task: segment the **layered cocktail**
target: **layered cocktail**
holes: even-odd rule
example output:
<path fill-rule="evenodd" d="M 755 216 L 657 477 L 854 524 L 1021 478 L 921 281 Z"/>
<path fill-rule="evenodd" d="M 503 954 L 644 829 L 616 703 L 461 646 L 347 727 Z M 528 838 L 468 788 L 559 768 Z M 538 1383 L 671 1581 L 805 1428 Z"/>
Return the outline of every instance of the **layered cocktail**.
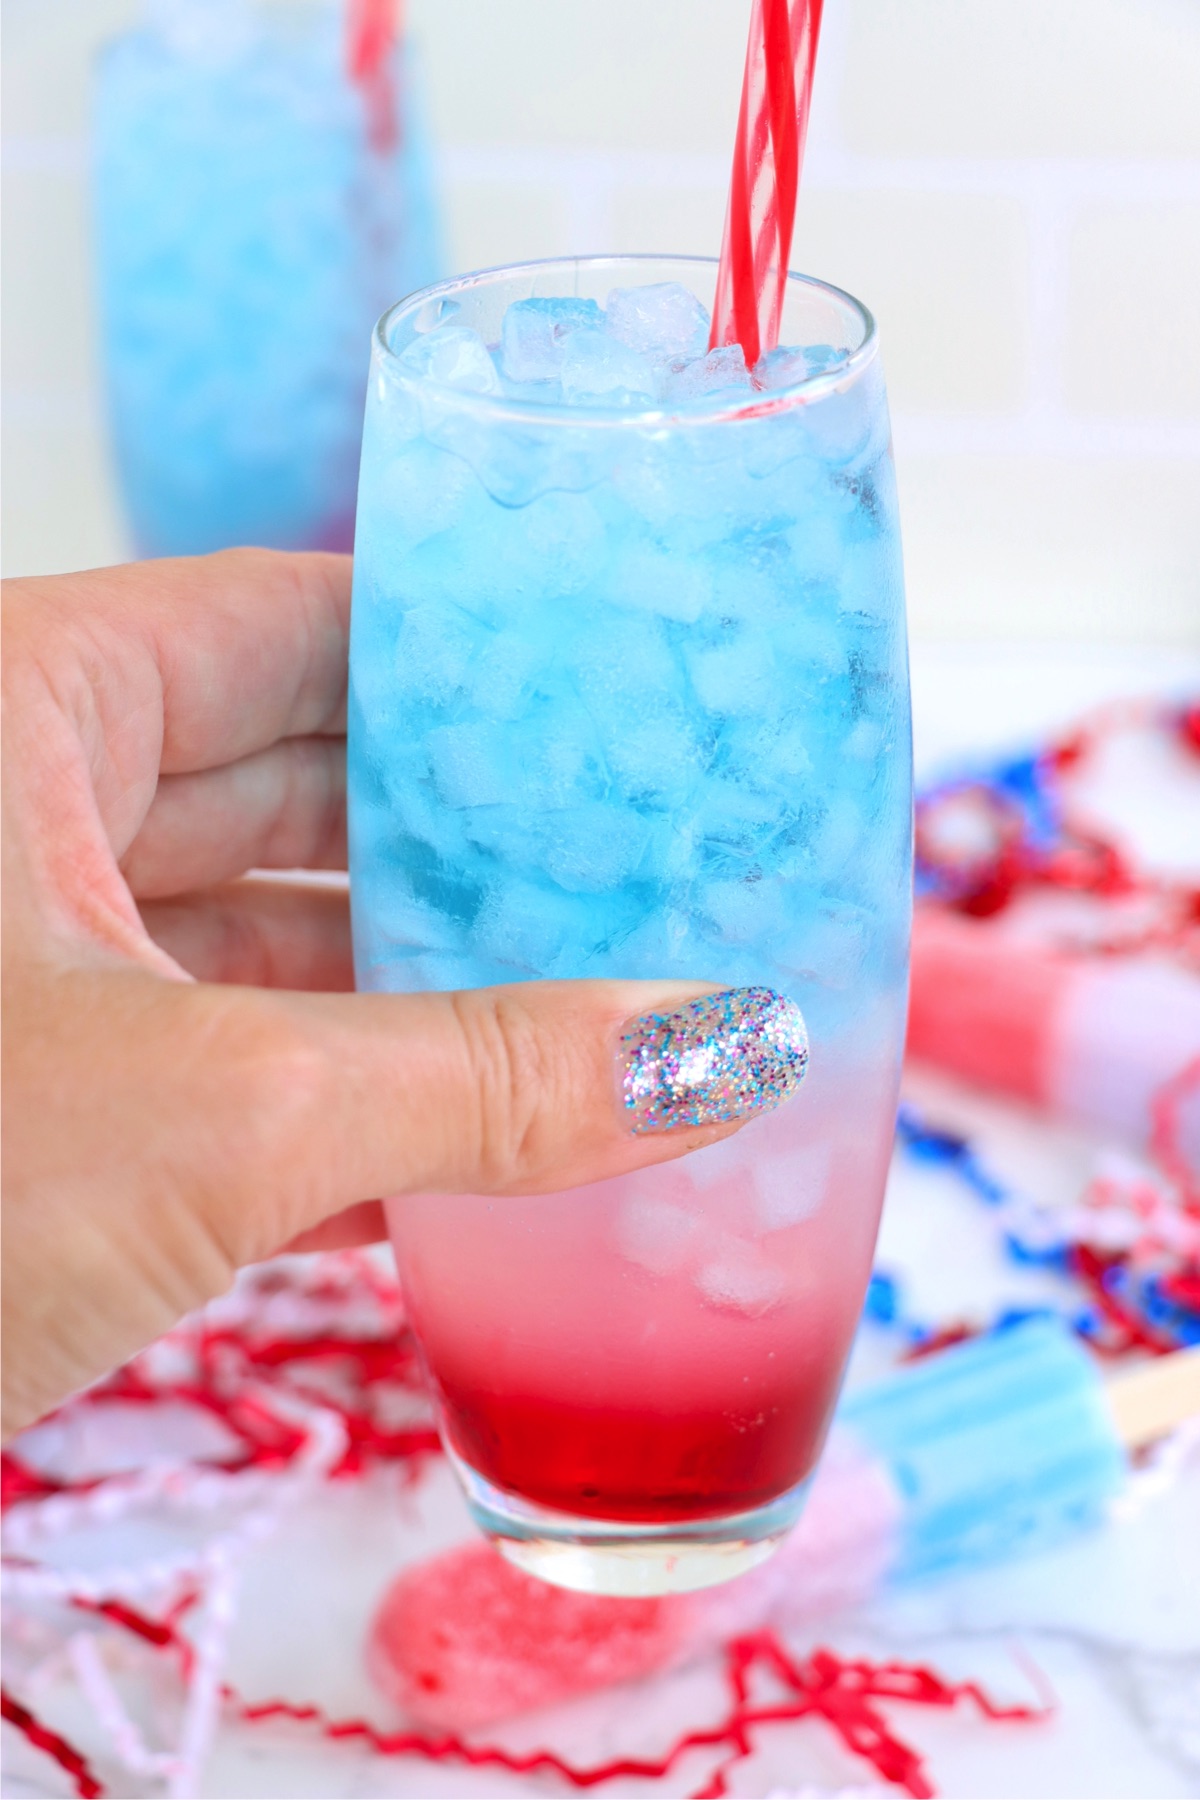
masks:
<path fill-rule="evenodd" d="M 789 280 L 781 348 L 748 372 L 739 349 L 707 350 L 714 264 L 594 258 L 472 276 L 417 296 L 384 316 L 374 342 L 356 536 L 350 691 L 351 872 L 358 983 L 367 989 L 457 988 L 541 977 L 664 977 L 780 990 L 804 1009 L 812 1051 L 805 1085 L 783 1108 L 683 1161 L 573 1192 L 516 1199 L 407 1197 L 389 1203 L 397 1260 L 452 1452 L 476 1515 L 515 1560 L 553 1579 L 612 1593 L 699 1584 L 756 1561 L 796 1516 L 834 1404 L 869 1271 L 892 1131 L 904 1012 L 910 889 L 910 746 L 902 581 L 886 402 L 870 314 L 840 291 L 799 277 Z"/>

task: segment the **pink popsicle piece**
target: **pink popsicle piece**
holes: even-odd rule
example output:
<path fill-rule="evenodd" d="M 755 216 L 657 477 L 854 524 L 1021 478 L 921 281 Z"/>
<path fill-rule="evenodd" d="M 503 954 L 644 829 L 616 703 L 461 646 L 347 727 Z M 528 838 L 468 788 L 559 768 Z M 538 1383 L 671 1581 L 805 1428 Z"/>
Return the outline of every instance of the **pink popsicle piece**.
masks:
<path fill-rule="evenodd" d="M 488 1541 L 472 1542 L 407 1569 L 390 1587 L 377 1613 L 368 1642 L 368 1666 L 377 1685 L 410 1716 L 433 1728 L 461 1731 L 677 1665 L 733 1635 L 755 1629 L 775 1616 L 797 1619 L 815 1617 L 861 1599 L 875 1587 L 891 1557 L 902 1506 L 886 1472 L 849 1439 L 835 1432 L 816 1475 L 804 1515 L 770 1562 L 735 1580 L 705 1591 L 650 1599 L 618 1599 L 586 1595 L 549 1586 L 510 1566 Z"/>
<path fill-rule="evenodd" d="M 1073 956 L 1026 943 L 996 925 L 933 909 L 919 909 L 914 925 L 908 1053 L 986 1087 L 1030 1101 L 1059 1115 L 1143 1142 L 1150 1132 L 1153 1095 L 1200 1052 L 1200 980 L 1183 968 L 1147 958 L 1110 961 Z"/>

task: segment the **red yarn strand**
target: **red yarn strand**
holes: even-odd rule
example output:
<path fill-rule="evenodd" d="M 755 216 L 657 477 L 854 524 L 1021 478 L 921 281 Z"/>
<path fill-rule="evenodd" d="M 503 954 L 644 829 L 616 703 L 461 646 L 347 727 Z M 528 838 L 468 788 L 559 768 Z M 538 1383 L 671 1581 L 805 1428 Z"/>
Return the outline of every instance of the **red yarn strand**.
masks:
<path fill-rule="evenodd" d="M 0 1687 L 0 1715 L 26 1738 L 28 1742 L 51 1758 L 71 1779 L 75 1793 L 84 1800 L 94 1800 L 107 1791 L 95 1776 L 85 1758 L 63 1738 L 39 1722 L 35 1715 L 4 1688 Z"/>

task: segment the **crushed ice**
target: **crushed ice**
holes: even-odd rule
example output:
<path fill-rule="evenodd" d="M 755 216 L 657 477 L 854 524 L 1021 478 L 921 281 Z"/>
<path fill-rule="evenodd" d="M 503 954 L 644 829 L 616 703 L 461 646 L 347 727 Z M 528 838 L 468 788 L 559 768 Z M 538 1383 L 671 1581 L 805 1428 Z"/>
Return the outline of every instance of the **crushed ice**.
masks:
<path fill-rule="evenodd" d="M 677 282 L 613 290 L 604 309 L 594 299 L 534 297 L 511 304 L 503 317 L 499 344 L 490 348 L 479 333 L 463 325 L 447 324 L 418 336 L 400 355 L 402 365 L 441 385 L 543 403 L 642 409 L 648 404 L 680 405 L 715 396 L 735 400 L 755 392 L 778 392 L 830 367 L 842 354 L 828 345 L 777 348 L 749 371 L 739 344 L 708 349 L 710 315 L 693 293 Z"/>

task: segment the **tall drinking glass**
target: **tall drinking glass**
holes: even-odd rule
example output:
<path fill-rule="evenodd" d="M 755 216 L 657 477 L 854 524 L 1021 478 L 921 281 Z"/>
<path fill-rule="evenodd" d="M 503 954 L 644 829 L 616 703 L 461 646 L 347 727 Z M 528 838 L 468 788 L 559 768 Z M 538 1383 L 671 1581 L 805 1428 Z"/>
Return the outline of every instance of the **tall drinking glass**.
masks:
<path fill-rule="evenodd" d="M 888 416 L 872 317 L 850 296 L 810 278 L 790 278 L 781 339 L 806 355 L 775 354 L 758 387 L 640 402 L 545 403 L 533 389 L 451 366 L 473 354 L 466 333 L 425 354 L 421 338 L 450 321 L 495 346 L 512 301 L 563 296 L 603 306 L 611 290 L 671 282 L 711 299 L 714 263 L 630 258 L 565 261 L 463 277 L 394 306 L 375 331 L 359 497 L 351 640 L 349 756 L 352 903 L 359 986 L 374 990 L 454 989 L 538 977 L 674 978 L 779 989 L 802 1006 L 812 1045 L 808 1076 L 795 1098 L 726 1141 L 675 1163 L 573 1191 L 531 1198 L 405 1197 L 389 1201 L 390 1225 L 407 1302 L 436 1396 L 444 1440 L 476 1518 L 518 1565 L 560 1584 L 609 1593 L 658 1592 L 716 1581 L 760 1561 L 796 1517 L 829 1421 L 868 1279 L 892 1134 L 904 1021 L 910 897 L 910 728 L 900 552 Z"/>
<path fill-rule="evenodd" d="M 352 541 L 364 390 L 363 342 L 386 304 L 439 275 L 428 160 L 413 68 L 398 54 L 391 66 L 397 133 L 390 141 L 379 134 L 368 97 L 345 73 L 345 7 L 330 0 L 154 0 L 141 26 L 110 44 L 99 64 L 95 98 L 95 210 L 104 362 L 117 467 L 136 546 L 143 555 L 189 554 L 247 542 L 283 548 L 349 549 Z"/>

